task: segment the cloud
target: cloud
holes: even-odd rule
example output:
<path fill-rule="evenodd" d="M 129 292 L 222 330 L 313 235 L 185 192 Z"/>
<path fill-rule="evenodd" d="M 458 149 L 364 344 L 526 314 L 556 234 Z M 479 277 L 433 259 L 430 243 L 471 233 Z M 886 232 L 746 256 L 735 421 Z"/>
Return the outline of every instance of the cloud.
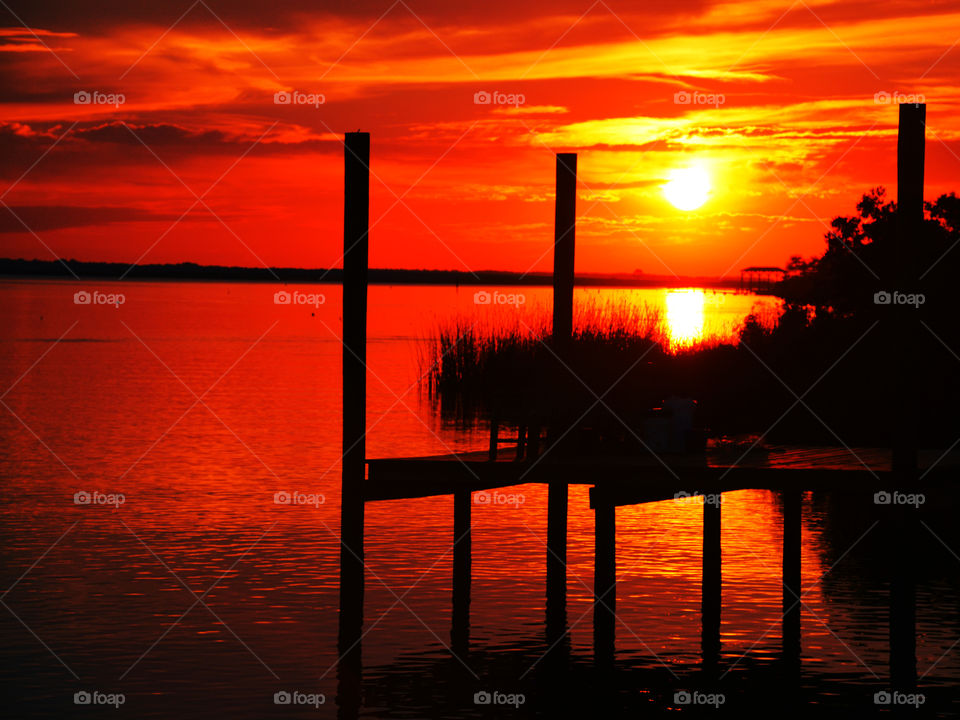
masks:
<path fill-rule="evenodd" d="M 960 12 L 944 0 L 896 0 L 878 5 L 861 0 L 751 1 L 685 0 L 669 3 L 508 2 L 452 3 L 447 0 L 295 0 L 271 4 L 256 0 L 190 0 L 178 8 L 158 0 L 6 1 L 37 35 L 19 26 L 12 14 L 0 34 L 0 96 L 7 124 L 0 123 L 0 177 L 14 179 L 31 169 L 7 199 L 41 228 L 86 227 L 61 239 L 105 253 L 142 231 L 149 246 L 170 216 L 194 200 L 179 181 L 200 191 L 228 172 L 210 198 L 215 210 L 238 217 L 238 233 L 257 250 L 289 252 L 288 264 L 321 246 L 336 247 L 342 204 L 341 131 L 360 128 L 373 133 L 373 202 L 404 192 L 404 201 L 382 222 L 400 261 L 448 262 L 423 224 L 466 257 L 488 258 L 481 243 L 498 223 L 520 227 L 549 226 L 554 177 L 553 152 L 579 151 L 585 233 L 610 208 L 655 227 L 662 214 L 678 236 L 709 238 L 711 225 L 678 216 L 660 197 L 659 185 L 670 167 L 693 160 L 708 165 L 718 188 L 716 203 L 734 214 L 785 211 L 804 190 L 813 214 L 830 218 L 854 189 L 891 181 L 896 108 L 872 103 L 876 91 L 922 92 L 929 100 L 927 183 L 954 182 L 956 144 L 960 140 L 957 31 Z M 171 257 L 221 253 L 195 225 L 164 240 Z M 516 108 L 474 105 L 474 92 L 485 89 L 525 95 L 526 105 Z M 282 88 L 327 96 L 321 107 L 275 106 L 272 95 Z M 120 106 L 74 105 L 73 94 L 84 89 L 127 96 Z M 675 103 L 679 91 L 725 95 L 721 106 Z M 276 228 L 309 228 L 304 237 L 277 244 Z M 688 262 L 699 265 L 724 252 L 723 238 Z M 614 219 L 603 230 L 622 244 Z M 20 232 L 7 217 L 3 232 Z M 783 244 L 779 227 L 769 240 Z"/>
<path fill-rule="evenodd" d="M 38 52 L 49 53 L 50 49 L 59 50 L 68 49 L 55 43 L 57 39 L 77 38 L 77 34 L 70 32 L 58 33 L 43 29 L 13 28 L 0 28 L 0 53 L 17 53 Z"/>
<path fill-rule="evenodd" d="M 0 167 L 0 177 L 15 178 L 32 166 L 30 178 L 56 177 L 88 167 L 126 167 L 145 163 L 152 167 L 157 163 L 154 152 L 166 162 L 210 156 L 241 156 L 245 153 L 258 156 L 269 155 L 333 153 L 341 150 L 340 140 L 332 136 L 321 136 L 305 128 L 292 125 L 278 125 L 265 136 L 270 124 L 232 133 L 217 129 L 202 130 L 169 123 L 138 124 L 134 123 L 109 122 L 77 125 L 58 123 L 32 124 L 22 123 L 0 123 L 0 153 L 5 158 Z"/>
<path fill-rule="evenodd" d="M 10 205 L 0 208 L 0 233 L 23 233 L 31 231 L 38 233 L 46 231 L 77 227 L 99 226 L 116 223 L 154 221 L 175 221 L 178 216 L 132 207 L 115 207 L 111 206 L 89 207 L 58 205 L 36 205 L 22 206 Z M 183 220 L 192 219 L 189 215 Z"/>
<path fill-rule="evenodd" d="M 189 27 L 201 25 L 220 26 L 220 20 L 232 27 L 277 30 L 300 27 L 308 18 L 341 19 L 365 28 L 374 24 L 381 16 L 427 23 L 439 30 L 458 27 L 490 26 L 504 28 L 514 23 L 543 17 L 543 9 L 538 3 L 518 3 L 513 0 L 488 0 L 476 3 L 454 3 L 444 0 L 287 0 L 282 3 L 265 3 L 258 0 L 233 0 L 229 3 L 206 0 L 175 6 L 161 0 L 147 0 L 133 4 L 125 0 L 89 0 L 83 4 L 70 0 L 49 0 L 39 5 L 32 0 L 7 0 L 6 4 L 16 15 L 8 14 L 10 25 L 19 19 L 30 27 L 103 32 L 105 28 L 141 26 L 169 27 L 175 23 Z M 664 19 L 702 14 L 713 3 L 708 0 L 677 0 L 669 5 L 644 9 L 643 16 Z M 580 0 L 553 0 L 550 12 L 570 25 L 590 7 Z M 629 18 L 638 12 L 611 4 L 620 16 Z M 594 15 L 609 15 L 602 6 L 598 6 Z"/>
<path fill-rule="evenodd" d="M 524 105 L 520 106 L 498 107 L 493 110 L 493 113 L 507 115 L 538 115 L 565 114 L 570 112 L 567 107 L 555 105 L 532 105 L 528 106 Z"/>

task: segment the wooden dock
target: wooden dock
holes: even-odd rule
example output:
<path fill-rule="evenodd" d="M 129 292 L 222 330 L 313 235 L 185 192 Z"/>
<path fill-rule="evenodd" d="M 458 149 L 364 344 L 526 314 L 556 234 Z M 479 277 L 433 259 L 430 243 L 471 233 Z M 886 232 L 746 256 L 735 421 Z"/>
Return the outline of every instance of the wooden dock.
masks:
<path fill-rule="evenodd" d="M 892 450 L 881 448 L 803 447 L 780 446 L 757 449 L 737 458 L 738 452 L 709 450 L 701 455 L 567 456 L 552 452 L 520 460 L 503 453 L 491 461 L 488 450 L 420 457 L 368 459 L 364 496 L 367 502 L 469 492 L 528 483 L 562 482 L 566 484 L 591 485 L 592 506 L 601 501 L 618 505 L 669 499 L 680 491 L 723 492 L 740 489 L 801 490 L 871 488 L 878 490 L 893 479 Z M 960 451 L 941 457 L 943 451 L 922 451 L 918 471 L 928 486 L 957 477 Z"/>
<path fill-rule="evenodd" d="M 494 422 L 488 450 L 426 457 L 366 458 L 366 322 L 370 138 L 366 133 L 349 133 L 345 139 L 343 443 L 340 605 L 340 697 L 345 706 L 359 707 L 364 593 L 364 507 L 371 502 L 453 495 L 452 652 L 468 649 L 471 572 L 471 512 L 474 492 L 531 483 L 547 484 L 546 629 L 549 647 L 560 647 L 569 629 L 566 620 L 566 552 L 569 485 L 590 485 L 590 507 L 595 511 L 594 635 L 595 663 L 612 664 L 616 619 L 616 507 L 700 494 L 703 508 L 702 643 L 704 670 L 718 666 L 720 646 L 722 493 L 744 489 L 764 489 L 780 493 L 783 518 L 783 604 L 782 639 L 785 668 L 797 675 L 800 667 L 801 547 L 802 498 L 805 492 L 824 490 L 863 493 L 865 512 L 874 505 L 888 535 L 898 541 L 890 566 L 890 687 L 906 691 L 916 686 L 915 540 L 919 523 L 914 506 L 889 500 L 896 493 L 956 492 L 960 454 L 919 450 L 912 420 L 917 412 L 912 384 L 918 368 L 910 342 L 900 342 L 897 369 L 887 387 L 895 413 L 893 449 L 833 447 L 718 447 L 687 455 L 612 451 L 580 456 L 549 437 L 564 437 L 571 427 L 521 427 L 511 441 L 501 440 Z M 561 358 L 571 334 L 577 156 L 558 153 L 554 253 L 554 339 Z M 925 106 L 901 104 L 898 143 L 898 222 L 900 241 L 905 243 L 923 218 L 923 162 Z M 513 441 L 513 452 L 499 448 Z M 905 314 L 896 321 L 908 325 Z"/>
<path fill-rule="evenodd" d="M 573 484 L 590 486 L 590 507 L 595 511 L 594 634 L 597 662 L 612 661 L 615 642 L 616 610 L 616 507 L 683 498 L 703 504 L 702 647 L 705 666 L 718 662 L 720 647 L 722 493 L 746 489 L 763 489 L 780 493 L 783 511 L 783 654 L 794 664 L 799 664 L 800 632 L 802 496 L 805 492 L 829 490 L 863 494 L 865 509 L 874 503 L 898 533 L 917 521 L 909 516 L 914 507 L 883 502 L 894 493 L 934 493 L 946 487 L 955 488 L 960 472 L 960 452 L 923 451 L 918 454 L 918 469 L 907 487 L 902 474 L 894 471 L 892 450 L 884 448 L 758 446 L 746 453 L 744 448 L 713 449 L 698 455 L 568 456 L 548 451 L 531 457 L 481 451 L 420 457 L 369 459 L 364 491 L 365 502 L 371 502 L 450 495 L 454 497 L 453 636 L 455 646 L 462 647 L 468 642 L 471 571 L 471 511 L 475 492 L 532 483 L 548 484 L 552 494 Z M 909 668 L 914 664 L 915 628 L 913 594 L 906 594 L 906 605 L 891 591 L 891 648 L 900 647 L 907 658 L 897 661 L 909 669 L 903 686 L 910 686 Z M 565 632 L 566 566 L 562 563 L 547 580 L 548 640 L 555 640 Z M 565 555 L 567 510 L 565 502 L 560 513 L 548 504 L 547 565 Z M 906 553 L 904 571 L 910 562 Z"/>

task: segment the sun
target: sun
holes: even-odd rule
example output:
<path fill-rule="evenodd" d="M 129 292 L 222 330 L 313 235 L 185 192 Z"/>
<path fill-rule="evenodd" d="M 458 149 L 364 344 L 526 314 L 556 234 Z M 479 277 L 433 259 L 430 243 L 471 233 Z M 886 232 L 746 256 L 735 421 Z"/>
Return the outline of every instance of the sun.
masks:
<path fill-rule="evenodd" d="M 697 209 L 705 203 L 711 190 L 709 174 L 701 167 L 690 167 L 673 170 L 670 175 L 670 179 L 663 187 L 664 194 L 670 203 L 679 210 L 689 211 Z"/>

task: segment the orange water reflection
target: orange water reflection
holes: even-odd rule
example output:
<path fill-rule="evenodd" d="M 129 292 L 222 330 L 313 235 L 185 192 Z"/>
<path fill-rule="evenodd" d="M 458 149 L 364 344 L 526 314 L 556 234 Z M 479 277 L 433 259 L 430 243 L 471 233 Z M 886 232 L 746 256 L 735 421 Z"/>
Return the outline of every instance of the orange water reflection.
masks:
<path fill-rule="evenodd" d="M 697 289 L 683 289 L 679 290 L 668 290 L 665 297 L 666 318 L 671 346 L 676 347 L 682 347 L 691 345 L 703 339 L 704 333 L 704 308 L 705 302 L 704 291 Z"/>
<path fill-rule="evenodd" d="M 5 501 L 0 508 L 14 578 L 45 556 L 8 597 L 12 608 L 72 666 L 86 669 L 115 656 L 119 677 L 194 601 L 158 558 L 198 592 L 224 576 L 206 597 L 227 625 L 291 686 L 316 687 L 333 699 L 337 691 L 329 670 L 336 662 L 340 425 L 340 293 L 335 286 L 323 287 L 327 301 L 318 308 L 273 304 L 273 286 L 241 283 L 128 283 L 121 288 L 129 300 L 121 309 L 74 305 L 72 295 L 84 285 L 52 283 L 0 284 L 0 301 L 12 311 L 0 330 L 0 373 L 10 411 L 0 412 L 0 477 L 5 478 Z M 364 662 L 399 673 L 411 648 L 422 654 L 407 666 L 421 673 L 424 652 L 447 659 L 451 585 L 452 499 L 448 497 L 371 503 L 367 508 L 368 633 L 364 638 Z M 699 661 L 702 506 L 668 501 L 618 509 L 617 658 L 645 669 L 695 668 Z M 417 348 L 438 320 L 469 310 L 483 318 L 470 288 L 370 288 L 368 454 L 372 457 L 418 455 L 484 448 L 488 440 L 481 428 L 447 428 L 411 386 L 419 375 Z M 539 484 L 510 488 L 526 496 L 522 506 L 476 506 L 473 511 L 472 644 L 532 650 L 520 673 L 542 657 L 547 489 Z M 847 574 L 853 552 L 821 586 L 831 541 L 811 496 L 805 499 L 803 549 L 805 671 L 869 684 L 886 661 L 885 586 L 871 575 Z M 734 674 L 756 662 L 776 658 L 780 646 L 782 521 L 776 496 L 760 489 L 724 495 L 722 649 Z M 257 718 L 255 703 L 277 691 L 272 677 L 216 620 L 196 607 L 124 680 L 131 696 L 157 694 L 158 678 L 190 663 L 197 704 L 237 698 L 231 717 Z M 664 304 L 673 343 L 710 339 L 748 313 L 756 298 L 701 290 L 615 289 L 602 294 Z M 581 659 L 592 654 L 594 518 L 585 486 L 571 488 L 568 530 L 570 650 Z M 7 618 L 7 659 L 33 675 L 51 698 L 67 696 L 62 670 L 13 618 Z M 960 677 L 960 657 L 950 653 L 957 625 L 942 622 L 931 599 L 921 603 L 922 663 L 940 678 Z M 126 503 L 118 510 L 74 504 L 73 494 L 82 489 L 125 493 Z M 280 490 L 324 495 L 319 506 L 276 504 L 274 494 Z M 549 302 L 549 289 L 522 288 L 530 305 Z M 949 585 L 930 586 L 926 597 L 956 597 Z M 602 293 L 578 288 L 578 300 Z M 72 526 L 54 552 L 44 552 Z M 138 717 L 167 717 L 159 710 Z"/>

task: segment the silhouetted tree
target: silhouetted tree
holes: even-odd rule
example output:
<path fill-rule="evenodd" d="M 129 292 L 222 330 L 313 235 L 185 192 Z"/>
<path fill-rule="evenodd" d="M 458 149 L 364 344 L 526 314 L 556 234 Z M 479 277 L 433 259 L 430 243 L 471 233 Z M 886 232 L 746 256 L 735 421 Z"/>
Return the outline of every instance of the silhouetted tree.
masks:
<path fill-rule="evenodd" d="M 897 234 L 896 203 L 888 198 L 885 188 L 877 187 L 864 194 L 856 207 L 858 214 L 833 218 L 825 235 L 826 248 L 822 256 L 805 261 L 795 255 L 788 264 L 788 275 L 781 287 L 783 298 L 791 305 L 813 306 L 815 319 L 846 317 L 856 313 L 870 314 L 875 293 L 880 290 L 919 291 L 933 297 L 940 297 L 960 271 L 960 253 L 950 252 L 960 240 L 960 201 L 955 194 L 943 195 L 934 202 L 925 202 L 925 218 L 918 237 L 899 239 Z M 902 261 L 904 248 L 917 273 L 910 288 L 896 288 L 891 285 L 897 263 Z M 897 247 L 898 242 L 907 243 L 903 248 Z"/>

